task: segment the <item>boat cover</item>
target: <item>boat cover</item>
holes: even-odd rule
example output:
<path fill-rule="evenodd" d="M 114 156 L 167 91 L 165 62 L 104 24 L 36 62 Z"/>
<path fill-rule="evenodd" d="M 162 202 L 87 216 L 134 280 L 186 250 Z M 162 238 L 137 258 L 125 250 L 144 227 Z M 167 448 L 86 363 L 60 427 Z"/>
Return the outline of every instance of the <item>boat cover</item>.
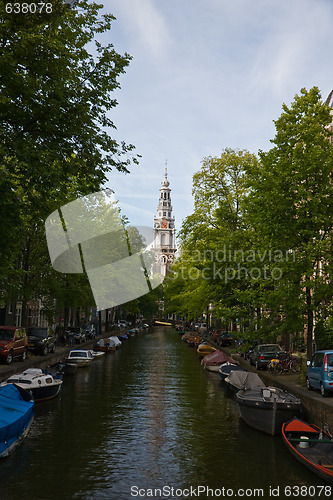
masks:
<path fill-rule="evenodd" d="M 33 417 L 34 411 L 34 402 L 30 395 L 30 400 L 25 400 L 23 395 L 27 394 L 27 391 L 21 390 L 13 384 L 8 384 L 0 388 L 0 457 L 6 455 L 6 450 L 10 448 L 20 437 L 25 430 L 29 425 Z"/>
<path fill-rule="evenodd" d="M 225 381 L 234 387 L 240 389 L 248 389 L 256 387 L 265 387 L 265 384 L 257 374 L 253 372 L 239 371 L 233 371 L 226 377 Z"/>
<path fill-rule="evenodd" d="M 216 350 L 216 351 L 212 353 L 207 355 L 203 358 L 201 362 L 202 364 L 211 365 L 219 365 L 225 362 L 234 362 L 234 360 L 224 352 L 219 350 Z"/>
<path fill-rule="evenodd" d="M 111 338 L 105 338 L 98 340 L 97 345 L 101 347 L 107 346 L 108 345 L 110 347 L 116 346 L 117 344 L 113 337 L 109 337 Z"/>

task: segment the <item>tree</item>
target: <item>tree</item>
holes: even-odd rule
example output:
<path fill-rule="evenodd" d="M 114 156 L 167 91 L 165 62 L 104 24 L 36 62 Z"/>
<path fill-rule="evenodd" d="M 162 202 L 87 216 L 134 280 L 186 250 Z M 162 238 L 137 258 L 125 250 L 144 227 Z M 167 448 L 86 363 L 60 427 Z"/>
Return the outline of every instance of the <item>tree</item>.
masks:
<path fill-rule="evenodd" d="M 214 303 L 217 316 L 229 320 L 235 319 L 240 306 L 238 296 L 236 292 L 239 287 L 244 286 L 242 279 L 238 279 L 234 272 L 238 262 L 233 257 L 237 251 L 242 253 L 247 237 L 247 230 L 244 224 L 242 205 L 247 192 L 246 181 L 246 166 L 258 164 L 255 156 L 244 150 L 234 150 L 227 148 L 222 153 L 220 157 L 208 157 L 203 160 L 201 169 L 193 177 L 194 213 L 187 217 L 180 232 L 181 246 L 180 259 L 174 267 L 174 273 L 167 282 L 167 295 L 170 301 L 170 307 L 188 314 L 190 318 L 194 319 L 205 311 L 210 303 Z M 229 277 L 231 270 L 233 275 Z"/>
<path fill-rule="evenodd" d="M 52 11 L 34 15 L 6 13 L 5 3 L 0 3 L 0 195 L 0 233 L 5 244 L 0 247 L 0 288 L 9 294 L 30 295 L 22 290 L 22 272 L 26 278 L 30 275 L 32 262 L 31 255 L 33 245 L 39 245 L 38 238 L 42 238 L 44 220 L 55 208 L 82 195 L 99 190 L 106 180 L 107 173 L 113 168 L 126 173 L 133 162 L 137 164 L 137 158 L 132 156 L 133 146 L 115 141 L 107 131 L 116 128 L 109 115 L 117 103 L 112 93 L 119 86 L 118 77 L 123 73 L 131 58 L 127 53 L 121 55 L 116 52 L 112 44 L 103 45 L 97 38 L 110 29 L 114 17 L 110 14 L 99 15 L 102 6 L 87 0 L 80 1 L 77 9 L 72 9 L 62 0 L 52 0 Z"/>
<path fill-rule="evenodd" d="M 331 121 L 329 106 L 323 104 L 318 88 L 314 87 L 308 91 L 302 88 L 300 95 L 296 95 L 290 107 L 283 105 L 283 112 L 276 122 L 276 135 L 272 142 L 275 146 L 266 153 L 261 151 L 259 168 L 248 168 L 248 175 L 251 191 L 247 201 L 247 214 L 262 244 L 279 250 L 285 257 L 280 264 L 282 275 L 268 296 L 278 298 L 274 311 L 291 331 L 299 329 L 305 316 L 307 327 L 307 349 L 309 357 L 312 349 L 314 314 L 320 314 L 322 301 L 331 297 L 331 286 L 328 279 L 332 254 L 331 236 L 333 225 L 333 153 L 328 126 Z M 292 259 L 285 258 L 290 254 L 294 255 Z M 266 307 L 269 312 L 269 302 L 265 302 Z"/>

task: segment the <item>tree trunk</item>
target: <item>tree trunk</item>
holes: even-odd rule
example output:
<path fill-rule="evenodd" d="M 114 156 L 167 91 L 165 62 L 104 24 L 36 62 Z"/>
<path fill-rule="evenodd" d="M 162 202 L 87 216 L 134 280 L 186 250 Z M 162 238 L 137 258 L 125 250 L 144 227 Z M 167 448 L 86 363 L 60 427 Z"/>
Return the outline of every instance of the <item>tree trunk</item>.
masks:
<path fill-rule="evenodd" d="M 66 307 L 64 309 L 64 330 L 65 332 L 68 327 L 69 317 L 69 309 L 70 308 Z"/>
<path fill-rule="evenodd" d="M 307 356 L 309 360 L 312 356 L 313 352 L 313 320 L 314 318 L 312 306 L 312 302 L 311 289 L 308 287 L 306 287 L 306 292 L 307 314 Z"/>

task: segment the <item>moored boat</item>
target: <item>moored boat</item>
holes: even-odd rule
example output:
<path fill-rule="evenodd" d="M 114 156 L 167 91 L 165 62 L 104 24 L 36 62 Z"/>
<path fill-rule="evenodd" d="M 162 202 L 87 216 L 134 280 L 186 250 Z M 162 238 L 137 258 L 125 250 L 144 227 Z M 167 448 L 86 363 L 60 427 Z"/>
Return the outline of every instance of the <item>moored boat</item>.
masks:
<path fill-rule="evenodd" d="M 91 350 L 90 349 L 91 355 L 92 353 L 93 358 L 97 358 L 102 357 L 105 355 L 105 352 L 98 350 L 99 351 Z"/>
<path fill-rule="evenodd" d="M 61 379 L 54 374 L 49 373 L 37 368 L 27 368 L 24 372 L 12 375 L 11 377 L 1 384 L 1 386 L 5 386 L 7 384 L 14 384 L 17 386 L 30 392 L 36 402 L 54 398 L 59 394 L 63 383 Z"/>
<path fill-rule="evenodd" d="M 202 358 L 201 363 L 204 367 L 205 369 L 219 373 L 218 372 L 218 371 L 222 363 L 229 362 L 234 362 L 234 360 L 224 352 L 219 350 L 216 350 L 216 351 L 210 354 L 209 354 Z"/>
<path fill-rule="evenodd" d="M 4 458 L 14 451 L 15 448 L 19 445 L 29 432 L 34 416 L 34 400 L 30 393 L 21 388 L 10 383 L 0 387 L 0 458 Z"/>
<path fill-rule="evenodd" d="M 208 344 L 202 344 L 198 346 L 197 351 L 198 355 L 202 358 L 209 354 L 210 354 L 216 351 L 216 348 Z"/>
<path fill-rule="evenodd" d="M 199 336 L 195 334 L 194 334 L 187 336 L 186 339 L 187 344 L 191 347 L 196 347 L 203 341 L 202 337 Z"/>
<path fill-rule="evenodd" d="M 97 345 L 97 350 L 105 353 L 108 352 L 114 352 L 116 349 L 116 343 L 111 339 L 113 338 L 104 338 L 99 340 L 98 341 L 96 345 Z"/>
<path fill-rule="evenodd" d="M 290 393 L 276 387 L 252 387 L 248 389 L 242 389 L 235 394 L 235 399 L 238 405 L 241 417 L 247 424 L 256 429 L 271 435 L 275 435 L 281 433 L 283 423 L 300 414 L 301 406 L 300 400 Z"/>
<path fill-rule="evenodd" d="M 326 432 L 315 425 L 304 422 L 297 418 L 295 418 L 290 421 L 283 424 L 282 429 L 282 438 L 288 449 L 296 459 L 317 475 L 333 484 L 333 441 L 331 435 Z"/>
<path fill-rule="evenodd" d="M 111 341 L 115 344 L 116 348 L 116 349 L 120 348 L 120 347 L 122 343 L 117 336 L 111 336 L 109 337 L 110 341 Z"/>
<path fill-rule="evenodd" d="M 65 363 L 75 363 L 80 367 L 88 366 L 94 358 L 90 351 L 91 350 L 86 350 L 76 349 L 70 351 L 68 356 L 65 361 L 67 362 Z"/>
<path fill-rule="evenodd" d="M 234 362 L 226 362 L 222 364 L 221 364 L 218 371 L 221 378 L 224 381 L 229 374 L 234 371 L 240 371 L 247 372 L 247 370 L 243 368 Z"/>
<path fill-rule="evenodd" d="M 121 342 L 129 339 L 130 337 L 125 333 L 121 334 L 120 334 L 117 336 L 118 338 Z"/>

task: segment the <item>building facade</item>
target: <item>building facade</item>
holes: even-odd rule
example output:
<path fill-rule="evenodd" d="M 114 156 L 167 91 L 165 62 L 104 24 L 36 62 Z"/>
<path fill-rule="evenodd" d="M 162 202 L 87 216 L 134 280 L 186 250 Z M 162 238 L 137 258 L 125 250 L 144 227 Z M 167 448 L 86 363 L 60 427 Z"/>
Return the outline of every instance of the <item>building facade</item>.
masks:
<path fill-rule="evenodd" d="M 165 168 L 165 173 L 164 178 L 161 184 L 159 200 L 157 210 L 157 214 L 154 218 L 154 238 L 153 249 L 155 253 L 155 261 L 153 269 L 153 272 L 165 276 L 169 273 L 171 265 L 174 259 L 176 250 L 175 241 L 175 219 L 172 213 L 171 193 L 170 184 L 167 178 L 167 168 Z"/>

